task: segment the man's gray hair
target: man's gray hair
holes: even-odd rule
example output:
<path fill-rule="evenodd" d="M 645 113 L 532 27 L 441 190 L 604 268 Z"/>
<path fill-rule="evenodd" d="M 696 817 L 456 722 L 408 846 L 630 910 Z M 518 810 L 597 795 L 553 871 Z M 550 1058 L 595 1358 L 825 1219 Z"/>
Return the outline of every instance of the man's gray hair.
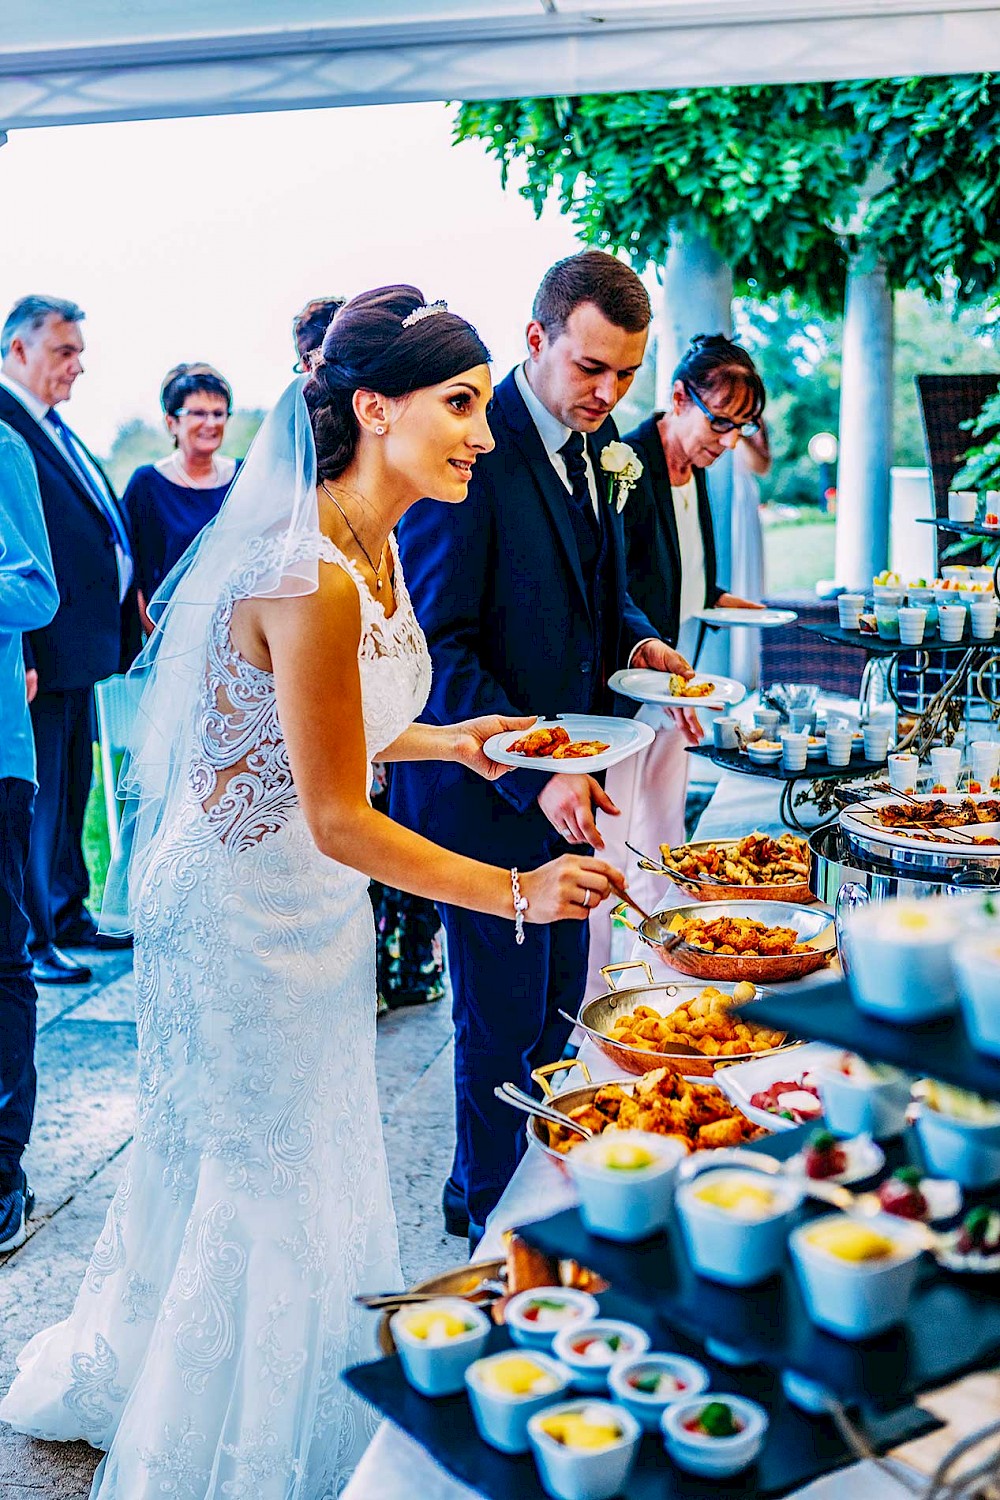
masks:
<path fill-rule="evenodd" d="M 10 351 L 14 338 L 19 336 L 23 338 L 37 333 L 49 316 L 54 314 L 61 320 L 76 323 L 84 319 L 85 313 L 77 304 L 69 300 L 36 294 L 29 294 L 19 299 L 12 308 L 0 332 L 0 357 L 6 358 Z"/>

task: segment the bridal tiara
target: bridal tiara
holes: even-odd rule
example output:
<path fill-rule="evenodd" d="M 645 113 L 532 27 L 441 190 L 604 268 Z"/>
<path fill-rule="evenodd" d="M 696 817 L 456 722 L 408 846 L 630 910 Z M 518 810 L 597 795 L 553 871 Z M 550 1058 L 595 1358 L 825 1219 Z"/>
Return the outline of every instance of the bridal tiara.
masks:
<path fill-rule="evenodd" d="M 415 325 L 427 318 L 448 311 L 447 301 L 441 299 L 430 304 L 421 305 L 412 310 L 408 315 L 401 320 L 401 326 L 405 329 Z"/>

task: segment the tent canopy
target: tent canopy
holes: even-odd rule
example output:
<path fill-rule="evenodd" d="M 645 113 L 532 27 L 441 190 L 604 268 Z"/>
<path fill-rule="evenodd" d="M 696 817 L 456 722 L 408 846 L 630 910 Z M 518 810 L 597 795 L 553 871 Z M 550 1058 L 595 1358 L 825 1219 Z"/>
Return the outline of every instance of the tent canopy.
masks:
<path fill-rule="evenodd" d="M 81 0 L 5 0 L 0 17 L 0 128 L 346 105 L 783 81 L 1000 70 L 1000 0 L 636 0 L 256 0 Z"/>

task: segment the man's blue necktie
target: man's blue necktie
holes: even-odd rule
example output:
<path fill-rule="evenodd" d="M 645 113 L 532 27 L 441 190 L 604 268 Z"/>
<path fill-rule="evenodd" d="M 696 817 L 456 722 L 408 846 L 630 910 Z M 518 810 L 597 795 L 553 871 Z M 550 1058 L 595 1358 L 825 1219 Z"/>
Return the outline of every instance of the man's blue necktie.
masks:
<path fill-rule="evenodd" d="M 131 545 L 120 516 L 110 497 L 97 485 L 81 456 L 79 445 L 71 430 L 62 420 L 54 408 L 50 408 L 44 419 L 51 425 L 61 440 L 60 448 L 69 458 L 75 472 L 98 508 L 111 525 L 118 546 L 126 557 L 131 557 Z"/>
<path fill-rule="evenodd" d="M 571 487 L 570 499 L 583 515 L 594 532 L 598 530 L 588 478 L 583 434 L 573 431 L 559 450 L 564 460 Z"/>

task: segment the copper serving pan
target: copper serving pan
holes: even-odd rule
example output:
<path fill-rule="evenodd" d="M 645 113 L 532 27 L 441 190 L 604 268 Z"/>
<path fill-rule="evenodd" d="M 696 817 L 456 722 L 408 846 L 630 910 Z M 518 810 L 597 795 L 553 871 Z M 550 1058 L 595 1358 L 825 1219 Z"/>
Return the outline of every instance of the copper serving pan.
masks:
<path fill-rule="evenodd" d="M 705 903 L 661 910 L 634 929 L 642 939 L 672 969 L 704 980 L 747 981 L 756 984 L 797 980 L 825 966 L 836 949 L 831 914 L 821 908 L 775 902 L 739 901 Z M 798 953 L 766 956 L 747 956 L 709 953 L 683 942 L 673 944 L 670 923 L 677 917 L 686 920 L 697 917 L 709 921 L 725 915 L 755 920 L 767 925 L 793 927 L 804 942 L 823 937 L 824 947 Z"/>
<path fill-rule="evenodd" d="M 663 876 L 679 888 L 702 902 L 710 902 L 752 899 L 786 903 L 807 903 L 814 899 L 808 874 L 796 882 L 749 885 L 723 883 L 718 880 L 700 880 L 696 877 L 688 877 L 651 861 L 640 861 L 640 866 L 644 869 Z M 740 840 L 713 839 L 687 843 L 682 847 L 696 852 L 713 848 L 735 848 Z"/>
<path fill-rule="evenodd" d="M 796 1045 L 795 1041 L 784 1041 L 779 1047 L 726 1056 L 708 1056 L 695 1047 L 677 1047 L 669 1053 L 645 1050 L 613 1040 L 608 1033 L 617 1018 L 632 1011 L 638 1005 L 647 1006 L 665 1016 L 685 1002 L 698 997 L 706 987 L 702 984 L 665 982 L 656 984 L 648 964 L 643 961 L 609 965 L 601 970 L 610 987 L 608 992 L 582 1004 L 575 1023 L 586 1031 L 597 1048 L 615 1064 L 630 1074 L 639 1075 L 656 1068 L 669 1067 L 688 1076 L 711 1077 L 717 1068 L 770 1055 Z M 619 989 L 611 977 L 627 969 L 639 969 L 645 974 L 646 983 Z M 753 998 L 762 998 L 760 992 Z"/>
<path fill-rule="evenodd" d="M 586 1064 L 576 1059 L 566 1059 L 533 1071 L 532 1078 L 542 1086 L 548 1106 L 568 1115 L 574 1109 L 591 1103 L 599 1090 L 614 1083 L 629 1093 L 633 1090 L 637 1081 L 635 1075 L 608 1079 L 599 1084 L 592 1082 Z M 547 1122 L 537 1117 L 530 1117 L 526 1123 L 526 1133 L 529 1147 L 539 1151 L 556 1165 L 564 1174 L 568 1176 L 567 1157 L 549 1144 Z M 585 1085 L 553 1092 L 548 1079 L 554 1071 L 579 1067 L 587 1081 Z M 724 1093 L 718 1084 L 699 1076 L 696 1081 Z M 765 1128 L 749 1122 L 763 1134 Z M 736 1113 L 743 1114 L 737 1108 Z"/>

